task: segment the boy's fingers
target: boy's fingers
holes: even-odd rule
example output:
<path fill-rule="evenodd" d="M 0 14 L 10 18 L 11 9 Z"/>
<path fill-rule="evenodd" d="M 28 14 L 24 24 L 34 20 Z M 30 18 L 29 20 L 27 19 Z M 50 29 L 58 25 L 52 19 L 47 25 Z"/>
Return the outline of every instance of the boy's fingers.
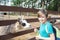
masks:
<path fill-rule="evenodd" d="M 34 29 L 34 32 L 38 31 L 36 30 L 38 29 Z"/>

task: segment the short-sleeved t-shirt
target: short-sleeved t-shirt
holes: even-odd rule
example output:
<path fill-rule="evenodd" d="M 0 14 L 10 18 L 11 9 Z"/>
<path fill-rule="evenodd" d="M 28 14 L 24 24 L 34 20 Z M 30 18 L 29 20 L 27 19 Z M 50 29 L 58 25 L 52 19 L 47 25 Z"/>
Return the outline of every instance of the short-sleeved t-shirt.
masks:
<path fill-rule="evenodd" d="M 39 33 L 42 37 L 47 37 L 45 38 L 50 37 L 49 35 L 55 32 L 53 32 L 53 27 L 51 23 L 48 21 L 43 24 L 42 23 L 40 24 Z M 47 29 L 48 32 L 46 32 L 46 28 Z M 47 26 L 48 27 L 46 27 L 46 26 Z"/>

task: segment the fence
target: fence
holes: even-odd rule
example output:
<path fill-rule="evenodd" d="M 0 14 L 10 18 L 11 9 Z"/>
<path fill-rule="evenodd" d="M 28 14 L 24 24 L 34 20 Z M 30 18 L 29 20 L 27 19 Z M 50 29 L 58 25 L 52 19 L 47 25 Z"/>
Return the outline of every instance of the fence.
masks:
<path fill-rule="evenodd" d="M 37 12 L 39 10 L 34 9 L 30 9 L 26 8 L 16 7 L 4 6 L 0 6 L 1 10 L 0 8 L 0 11 L 11 11 L 24 12 Z M 33 28 L 32 28 L 28 30 L 23 30 L 19 32 L 15 33 L 10 33 L 6 35 L 0 36 L 0 40 L 5 40 L 15 37 L 23 35 L 29 33 L 33 32 Z M 0 26 L 4 26 L 13 24 L 18 21 L 16 20 L 18 19 L 14 20 L 16 19 L 12 20 L 0 20 Z M 36 18 L 32 19 L 25 19 L 29 22 L 38 22 L 38 19 Z M 60 19 L 60 18 L 49 18 L 52 19 Z M 30 39 L 33 40 L 35 39 Z M 55 13 L 57 13 L 56 11 Z M 59 22 L 58 24 L 60 24 Z M 57 25 L 56 23 L 55 25 Z"/>

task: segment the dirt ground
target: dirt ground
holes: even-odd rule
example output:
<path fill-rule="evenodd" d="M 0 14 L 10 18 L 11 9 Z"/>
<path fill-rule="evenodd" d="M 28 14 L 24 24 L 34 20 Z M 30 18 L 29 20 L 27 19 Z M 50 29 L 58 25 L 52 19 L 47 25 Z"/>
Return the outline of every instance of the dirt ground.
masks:
<path fill-rule="evenodd" d="M 12 38 L 11 40 L 26 40 L 35 36 L 34 32 L 30 33 L 20 36 Z"/>

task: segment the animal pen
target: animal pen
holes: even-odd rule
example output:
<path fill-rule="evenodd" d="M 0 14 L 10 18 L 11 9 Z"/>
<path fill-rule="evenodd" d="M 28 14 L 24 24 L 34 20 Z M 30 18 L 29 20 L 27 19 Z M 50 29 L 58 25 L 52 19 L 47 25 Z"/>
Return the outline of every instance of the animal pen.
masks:
<path fill-rule="evenodd" d="M 22 14 L 22 12 L 26 12 L 29 14 L 28 12 L 33 12 L 35 15 L 37 13 L 38 9 L 36 9 L 30 8 L 32 9 L 28 8 L 17 7 L 11 6 L 1 6 L 0 4 L 0 11 L 3 12 L 21 12 L 17 14 L 19 14 L 20 17 Z M 22 30 L 18 32 L 13 33 L 9 33 L 5 35 L 0 35 L 0 40 L 7 40 L 15 37 L 20 36 L 34 32 L 34 29 L 32 28 L 30 28 L 26 30 Z M 11 25 L 16 23 L 18 20 L 18 19 L 9 19 L 5 20 L 7 19 L 4 19 L 0 20 L 0 27 L 3 27 L 9 25 L 7 26 L 11 27 Z M 26 19 L 29 23 L 36 22 L 38 22 L 37 16 L 36 18 L 32 18 Z M 57 15 L 59 16 L 60 14 L 59 15 L 58 11 L 50 11 L 48 10 L 49 15 L 50 14 Z M 56 16 L 57 17 L 53 16 L 55 17 L 48 18 L 51 20 L 52 19 L 60 20 L 60 17 L 58 17 Z M 60 23 L 56 22 L 58 23 L 54 24 L 55 25 L 60 29 L 59 25 L 60 27 Z M 32 37 L 30 38 L 24 39 L 27 40 L 36 40 Z M 9 13 L 8 16 L 10 18 Z M 5 15 L 7 14 L 3 14 Z M 25 13 L 25 14 L 26 14 L 27 13 Z M 13 16 L 14 16 L 14 15 L 13 14 Z M 28 16 L 29 16 L 29 15 L 28 14 Z M 5 17 L 6 16 L 4 16 L 4 17 Z M 16 17 L 15 16 L 15 18 L 16 18 Z M 38 27 L 37 26 L 37 28 L 38 28 Z M 8 30 L 9 30 L 9 29 L 8 28 Z"/>

